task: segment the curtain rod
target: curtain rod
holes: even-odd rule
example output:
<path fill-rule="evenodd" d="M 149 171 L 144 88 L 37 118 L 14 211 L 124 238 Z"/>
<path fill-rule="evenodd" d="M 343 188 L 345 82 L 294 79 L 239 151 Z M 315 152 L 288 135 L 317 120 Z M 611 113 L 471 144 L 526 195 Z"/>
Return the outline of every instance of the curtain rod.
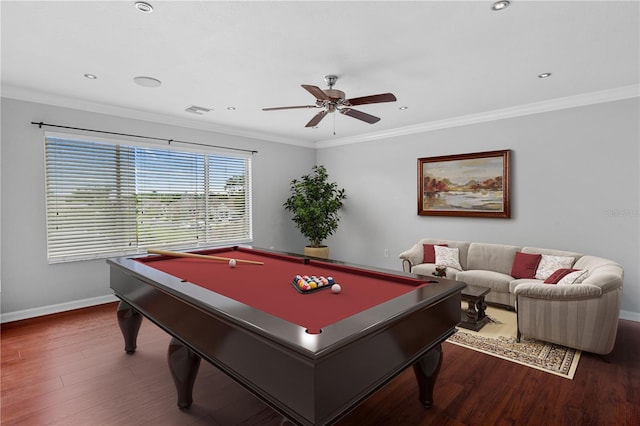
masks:
<path fill-rule="evenodd" d="M 167 142 L 169 145 L 174 142 L 177 143 L 202 146 L 206 147 L 217 148 L 246 152 L 253 154 L 257 153 L 259 151 L 246 149 L 212 145 L 201 143 L 177 140 L 130 134 L 98 130 L 74 127 L 51 124 L 40 122 L 33 122 L 32 120 L 31 124 L 38 125 L 40 129 L 44 126 L 67 129 L 77 130 L 123 136 L 140 138 Z"/>

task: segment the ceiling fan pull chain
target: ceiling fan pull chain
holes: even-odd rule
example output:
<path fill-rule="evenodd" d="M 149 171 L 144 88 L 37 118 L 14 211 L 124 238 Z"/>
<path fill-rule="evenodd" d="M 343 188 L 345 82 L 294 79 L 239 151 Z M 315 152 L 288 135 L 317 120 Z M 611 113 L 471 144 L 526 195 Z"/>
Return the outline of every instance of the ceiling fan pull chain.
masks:
<path fill-rule="evenodd" d="M 336 114 L 333 114 L 334 119 L 333 122 L 334 120 L 333 127 L 333 134 L 335 137 L 336 133 L 335 128 L 337 127 L 335 126 L 336 120 Z"/>

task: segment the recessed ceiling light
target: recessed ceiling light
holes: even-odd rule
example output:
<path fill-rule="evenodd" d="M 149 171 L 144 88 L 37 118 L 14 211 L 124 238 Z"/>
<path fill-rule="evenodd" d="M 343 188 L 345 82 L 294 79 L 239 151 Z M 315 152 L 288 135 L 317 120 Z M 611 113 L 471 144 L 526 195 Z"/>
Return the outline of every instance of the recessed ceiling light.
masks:
<path fill-rule="evenodd" d="M 502 10 L 506 8 L 510 5 L 510 1 L 506 0 L 495 1 L 491 6 L 491 9 L 495 11 L 497 11 Z"/>
<path fill-rule="evenodd" d="M 134 3 L 134 5 L 136 9 L 144 13 L 152 13 L 153 11 L 153 7 L 148 3 L 140 1 Z"/>
<path fill-rule="evenodd" d="M 547 78 L 551 76 L 552 74 L 548 72 L 544 72 L 546 73 L 542 73 L 538 75 L 538 78 Z"/>
<path fill-rule="evenodd" d="M 236 107 L 232 106 L 230 106 L 226 108 L 228 109 L 226 110 L 232 111 L 236 110 Z"/>
<path fill-rule="evenodd" d="M 84 77 L 88 79 L 94 80 L 98 78 L 96 75 L 88 73 L 86 73 L 85 72 Z"/>
<path fill-rule="evenodd" d="M 405 110 L 409 108 L 406 106 L 402 106 L 397 109 L 401 110 Z"/>
<path fill-rule="evenodd" d="M 160 80 L 150 77 L 142 76 L 138 76 L 133 79 L 135 83 L 141 86 L 151 88 L 159 87 L 162 84 Z"/>

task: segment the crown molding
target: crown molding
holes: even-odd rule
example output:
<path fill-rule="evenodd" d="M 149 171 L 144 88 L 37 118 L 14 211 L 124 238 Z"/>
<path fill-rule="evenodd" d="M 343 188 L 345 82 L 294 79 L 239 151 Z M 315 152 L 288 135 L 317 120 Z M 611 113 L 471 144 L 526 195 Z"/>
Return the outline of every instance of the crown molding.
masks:
<path fill-rule="evenodd" d="M 325 148 L 349 144 L 365 142 L 382 139 L 432 131 L 442 129 L 505 119 L 578 107 L 632 98 L 640 96 L 640 83 L 606 90 L 559 98 L 501 109 L 447 119 L 423 123 L 416 125 L 401 127 L 389 130 L 351 137 L 338 138 L 316 142 L 316 149 Z"/>
<path fill-rule="evenodd" d="M 421 133 L 442 129 L 505 119 L 577 107 L 632 98 L 640 96 L 640 83 L 611 89 L 554 99 L 474 114 L 429 122 L 355 136 L 309 142 L 261 132 L 229 127 L 166 115 L 119 107 L 41 92 L 14 86 L 2 85 L 2 97 L 51 105 L 56 106 L 154 122 L 242 137 L 319 149 Z"/>
<path fill-rule="evenodd" d="M 172 125 L 194 129 L 214 132 L 229 135 L 306 147 L 315 148 L 314 142 L 303 141 L 265 133 L 243 129 L 218 125 L 210 123 L 167 115 L 109 105 L 44 92 L 36 91 L 22 87 L 3 85 L 1 92 L 2 97 L 80 110 L 159 123 Z"/>

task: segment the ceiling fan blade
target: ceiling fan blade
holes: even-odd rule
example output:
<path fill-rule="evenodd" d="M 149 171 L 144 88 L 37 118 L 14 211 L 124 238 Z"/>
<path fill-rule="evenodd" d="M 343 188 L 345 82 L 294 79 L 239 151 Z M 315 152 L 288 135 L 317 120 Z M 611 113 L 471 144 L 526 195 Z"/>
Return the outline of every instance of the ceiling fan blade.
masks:
<path fill-rule="evenodd" d="M 278 110 L 295 109 L 302 109 L 319 108 L 319 106 L 315 105 L 306 105 L 304 106 L 294 106 L 278 107 L 274 107 L 264 108 L 261 110 L 266 111 Z"/>
<path fill-rule="evenodd" d="M 321 101 L 327 101 L 331 99 L 325 94 L 323 90 L 316 86 L 310 85 L 303 85 L 305 84 L 301 85 L 301 86 L 317 99 Z"/>
<path fill-rule="evenodd" d="M 306 127 L 313 127 L 317 126 L 320 122 L 326 115 L 328 112 L 327 110 L 323 110 L 314 116 L 305 126 Z"/>
<path fill-rule="evenodd" d="M 378 122 L 380 118 L 363 112 L 348 108 L 340 109 L 340 113 L 341 113 L 368 123 L 371 124 Z"/>
<path fill-rule="evenodd" d="M 391 93 L 385 93 L 383 94 L 373 95 L 349 99 L 345 101 L 344 105 L 348 105 L 352 106 L 375 103 L 394 102 L 398 99 Z"/>

